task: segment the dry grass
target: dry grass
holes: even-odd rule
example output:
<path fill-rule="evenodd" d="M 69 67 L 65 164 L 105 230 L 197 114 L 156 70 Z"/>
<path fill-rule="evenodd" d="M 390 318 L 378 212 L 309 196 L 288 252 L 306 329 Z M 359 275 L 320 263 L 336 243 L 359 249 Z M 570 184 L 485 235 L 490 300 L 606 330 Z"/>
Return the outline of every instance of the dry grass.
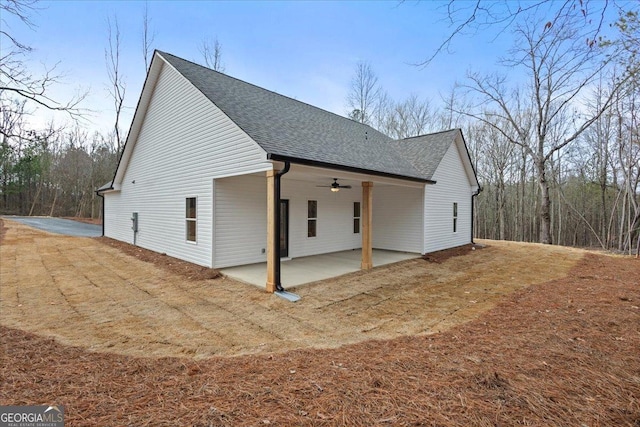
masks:
<path fill-rule="evenodd" d="M 147 358 L 88 352 L 84 349 L 65 346 L 53 340 L 6 327 L 0 327 L 2 351 L 0 355 L 0 404 L 63 403 L 68 425 L 203 426 L 388 426 L 621 426 L 636 427 L 640 425 L 640 263 L 634 259 L 587 254 L 564 277 L 520 289 L 476 319 L 439 334 L 367 341 L 334 349 L 304 349 L 284 353 L 195 360 L 191 358 Z"/>
<path fill-rule="evenodd" d="M 6 326 L 56 338 L 59 342 L 98 351 L 143 356 L 189 356 L 201 359 L 216 355 L 267 354 L 302 348 L 332 348 L 361 341 L 435 333 L 473 319 L 517 289 L 564 276 L 585 252 L 563 248 L 495 242 L 490 247 L 438 263 L 412 260 L 301 287 L 296 290 L 303 300 L 293 304 L 230 279 L 191 280 L 102 244 L 97 239 L 66 237 L 47 233 L 6 220 L 8 228 L 0 253 L 2 264 L 0 268 L 0 323 Z M 172 258 L 157 254 L 159 261 L 174 262 Z"/>

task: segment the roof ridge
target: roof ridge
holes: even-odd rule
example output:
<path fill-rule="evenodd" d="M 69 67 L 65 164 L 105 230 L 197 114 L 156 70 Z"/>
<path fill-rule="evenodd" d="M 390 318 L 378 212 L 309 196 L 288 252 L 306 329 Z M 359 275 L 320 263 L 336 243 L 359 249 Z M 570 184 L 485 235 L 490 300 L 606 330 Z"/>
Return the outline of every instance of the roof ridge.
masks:
<path fill-rule="evenodd" d="M 202 65 L 190 60 L 182 58 L 173 54 L 156 49 L 157 52 L 162 55 L 168 55 L 178 59 L 189 63 L 229 78 L 242 83 L 249 85 L 262 91 L 268 92 L 287 99 L 307 106 L 323 112 L 357 124 L 363 126 L 367 127 L 383 135 L 391 140 L 389 136 L 367 124 L 359 122 L 355 120 L 321 108 L 304 101 L 299 100 L 272 90 L 262 87 L 252 83 L 219 71 L 210 68 Z"/>
<path fill-rule="evenodd" d="M 393 141 L 399 142 L 411 139 L 419 138 L 427 136 L 431 136 L 445 133 L 450 132 L 461 130 L 461 128 L 452 128 L 446 130 L 428 133 L 409 137 L 398 139 Z"/>

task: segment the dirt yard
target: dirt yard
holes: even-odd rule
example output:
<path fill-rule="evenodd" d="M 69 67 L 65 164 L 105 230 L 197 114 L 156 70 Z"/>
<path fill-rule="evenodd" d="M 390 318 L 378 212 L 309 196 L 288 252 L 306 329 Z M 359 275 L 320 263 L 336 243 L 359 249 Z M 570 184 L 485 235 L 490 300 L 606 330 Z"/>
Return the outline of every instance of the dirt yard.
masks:
<path fill-rule="evenodd" d="M 463 257 L 454 257 L 444 262 L 430 262 L 418 259 L 379 268 L 367 273 L 356 273 L 295 289 L 303 299 L 295 304 L 230 279 L 191 280 L 125 254 L 94 239 L 53 235 L 10 221 L 5 221 L 7 230 L 0 253 L 2 264 L 0 268 L 0 321 L 2 325 L 56 338 L 59 342 L 96 351 L 142 356 L 191 356 L 196 358 L 280 352 L 300 348 L 331 348 L 372 339 L 382 339 L 439 332 L 474 318 L 517 289 L 565 276 L 585 253 L 578 250 L 497 242 Z M 161 258 L 167 264 L 177 262 L 169 257 Z"/>
<path fill-rule="evenodd" d="M 488 248 L 451 258 L 434 255 L 431 261 L 418 260 L 301 288 L 302 302 L 291 304 L 229 280 L 191 280 L 151 265 L 92 239 L 54 237 L 10 222 L 0 253 L 0 405 L 64 404 L 67 426 L 420 426 L 640 426 L 640 260 L 547 246 L 490 242 Z M 262 342 L 247 336 L 252 344 L 226 348 L 203 340 L 199 333 L 228 345 L 242 341 L 242 328 L 271 338 Z M 176 354 L 182 357 L 137 357 L 145 353 L 125 339 L 146 347 L 146 356 Z M 232 357 L 203 357 L 213 354 L 255 353 Z M 357 343 L 337 347 L 341 341 Z"/>

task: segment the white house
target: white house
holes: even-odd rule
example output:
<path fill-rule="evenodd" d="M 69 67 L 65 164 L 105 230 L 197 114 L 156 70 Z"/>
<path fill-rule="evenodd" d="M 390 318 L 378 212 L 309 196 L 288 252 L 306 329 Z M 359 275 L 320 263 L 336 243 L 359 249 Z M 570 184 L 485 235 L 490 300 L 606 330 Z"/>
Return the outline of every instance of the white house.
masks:
<path fill-rule="evenodd" d="M 362 248 L 362 268 L 372 268 L 371 248 L 410 252 L 421 254 L 471 243 L 472 239 L 472 198 L 480 189 L 461 130 L 457 129 L 395 141 L 368 126 L 162 52 L 155 51 L 121 159 L 112 182 L 97 190 L 104 198 L 104 235 L 214 269 L 267 261 L 267 291 L 279 288 L 280 256 L 292 258 Z"/>

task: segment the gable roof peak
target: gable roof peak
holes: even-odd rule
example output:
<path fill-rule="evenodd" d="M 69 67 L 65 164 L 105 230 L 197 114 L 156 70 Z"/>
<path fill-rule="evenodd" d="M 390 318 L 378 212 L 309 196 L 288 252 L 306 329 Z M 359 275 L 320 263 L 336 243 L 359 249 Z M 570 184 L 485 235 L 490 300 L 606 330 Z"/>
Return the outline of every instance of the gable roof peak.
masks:
<path fill-rule="evenodd" d="M 171 67 L 185 78 L 228 117 L 266 152 L 268 158 L 285 158 L 330 165 L 336 168 L 355 168 L 375 174 L 391 175 L 401 178 L 423 181 L 429 180 L 404 157 L 391 142 L 391 138 L 367 125 L 226 75 L 159 50 L 158 55 Z"/>
<path fill-rule="evenodd" d="M 274 90 L 268 89 L 247 81 L 242 80 L 229 74 L 224 73 L 205 66 L 190 60 L 184 59 L 170 53 L 155 49 L 157 53 L 166 58 L 171 57 L 177 60 L 187 62 L 194 66 L 202 68 L 210 72 L 216 73 L 220 75 L 240 83 L 251 86 L 257 90 L 267 92 L 279 97 L 284 98 L 292 102 L 299 103 L 311 108 L 318 110 L 323 113 L 330 114 L 341 120 L 348 120 L 359 125 L 367 128 L 374 132 L 381 133 L 369 125 L 355 120 L 349 117 L 344 116 L 321 108 L 304 101 L 295 98 L 278 92 Z"/>

